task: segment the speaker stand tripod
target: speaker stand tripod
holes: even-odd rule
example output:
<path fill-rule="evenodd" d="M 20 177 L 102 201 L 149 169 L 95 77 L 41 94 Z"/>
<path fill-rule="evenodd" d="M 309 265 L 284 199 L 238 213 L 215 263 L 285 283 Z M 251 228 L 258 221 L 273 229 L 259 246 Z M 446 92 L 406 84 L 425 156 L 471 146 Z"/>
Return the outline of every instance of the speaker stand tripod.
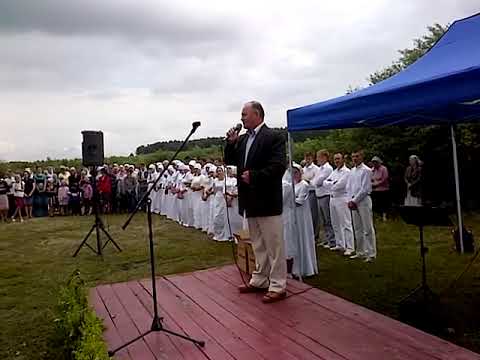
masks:
<path fill-rule="evenodd" d="M 102 251 L 108 244 L 110 242 L 116 247 L 118 251 L 122 251 L 120 247 L 106 230 L 102 220 L 99 215 L 98 206 L 98 195 L 96 183 L 96 176 L 97 174 L 95 165 L 92 168 L 92 179 L 93 198 L 92 196 L 93 204 L 93 208 L 95 219 L 94 223 L 85 237 L 78 247 L 72 257 L 76 257 L 79 252 L 84 245 L 98 255 L 102 256 Z M 87 242 L 90 236 L 95 229 L 96 235 L 96 249 Z M 107 241 L 102 245 L 100 235 L 100 230 L 107 237 Z"/>

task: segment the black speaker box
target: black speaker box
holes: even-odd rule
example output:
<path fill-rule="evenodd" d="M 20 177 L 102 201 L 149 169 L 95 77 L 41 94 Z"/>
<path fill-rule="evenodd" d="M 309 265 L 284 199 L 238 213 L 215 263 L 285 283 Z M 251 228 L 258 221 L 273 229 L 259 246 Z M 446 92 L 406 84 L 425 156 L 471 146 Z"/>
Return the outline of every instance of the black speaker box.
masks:
<path fill-rule="evenodd" d="M 104 150 L 103 133 L 100 131 L 82 131 L 83 138 L 82 147 L 82 161 L 84 166 L 100 166 L 104 164 Z"/>

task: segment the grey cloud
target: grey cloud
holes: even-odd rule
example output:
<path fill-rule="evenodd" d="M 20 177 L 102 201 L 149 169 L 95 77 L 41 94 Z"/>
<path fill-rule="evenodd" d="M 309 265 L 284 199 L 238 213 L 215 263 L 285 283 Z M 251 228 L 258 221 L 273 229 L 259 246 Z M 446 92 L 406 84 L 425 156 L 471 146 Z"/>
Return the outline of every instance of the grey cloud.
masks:
<path fill-rule="evenodd" d="M 226 14 L 215 17 L 214 13 L 210 13 L 208 18 L 203 17 L 201 13 L 193 12 L 175 5 L 175 2 L 167 1 L 140 2 L 134 1 L 94 0 L 72 1 L 44 0 L 38 1 L 20 0 L 10 1 L 6 0 L 0 3 L 0 29 L 11 33 L 24 32 L 43 32 L 61 36 L 99 36 L 118 36 L 128 38 L 151 38 L 161 41 L 194 41 L 207 42 L 213 39 L 218 40 L 230 40 L 237 34 L 235 20 Z"/>

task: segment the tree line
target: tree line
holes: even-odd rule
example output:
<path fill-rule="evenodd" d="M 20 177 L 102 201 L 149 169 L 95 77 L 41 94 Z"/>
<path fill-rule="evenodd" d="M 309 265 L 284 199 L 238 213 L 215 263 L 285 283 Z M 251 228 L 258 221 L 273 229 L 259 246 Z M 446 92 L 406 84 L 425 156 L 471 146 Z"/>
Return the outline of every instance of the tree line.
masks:
<path fill-rule="evenodd" d="M 348 154 L 359 148 L 363 148 L 368 159 L 375 155 L 381 157 L 390 171 L 392 187 L 392 196 L 395 203 L 401 204 L 405 191 L 403 176 L 410 155 L 415 154 L 423 160 L 424 186 L 424 195 L 426 200 L 436 204 L 453 204 L 455 196 L 451 141 L 449 128 L 445 126 L 419 126 L 413 127 L 390 126 L 379 128 L 369 128 L 307 131 L 293 133 L 293 159 L 298 162 L 302 160 L 304 153 L 327 148 L 331 153 L 340 152 Z M 480 208 L 480 191 L 477 190 L 475 165 L 480 162 L 480 125 L 476 123 L 457 125 L 457 139 L 463 203 L 467 209 Z M 399 58 L 386 67 L 368 76 L 368 84 L 373 85 L 401 71 L 425 54 L 445 32 L 449 27 L 438 24 L 428 27 L 425 35 L 413 41 L 413 47 L 399 50 Z M 138 146 L 135 155 L 125 156 L 113 156 L 106 159 L 107 163 L 149 164 L 169 159 L 183 141 L 173 140 Z M 183 152 L 179 156 L 179 160 L 200 159 L 214 160 L 222 158 L 223 137 L 210 137 L 191 141 Z M 4 171 L 8 168 L 15 170 L 38 165 L 43 167 L 63 165 L 81 167 L 81 159 L 50 160 L 45 161 L 0 163 L 0 171 Z M 356 91 L 356 87 L 350 86 L 347 92 Z M 287 129 L 277 129 L 285 133 Z"/>

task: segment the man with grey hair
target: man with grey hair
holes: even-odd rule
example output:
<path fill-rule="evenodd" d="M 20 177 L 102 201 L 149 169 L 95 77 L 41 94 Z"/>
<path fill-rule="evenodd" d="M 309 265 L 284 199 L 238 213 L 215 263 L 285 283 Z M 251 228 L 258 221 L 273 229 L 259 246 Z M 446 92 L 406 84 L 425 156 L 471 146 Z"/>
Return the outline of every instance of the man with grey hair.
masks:
<path fill-rule="evenodd" d="M 283 208 L 282 189 L 282 178 L 286 168 L 286 153 L 285 138 L 282 134 L 267 127 L 264 123 L 264 111 L 260 102 L 252 101 L 245 104 L 242 109 L 241 120 L 248 133 L 240 136 L 234 127 L 227 132 L 227 144 L 225 148 L 225 161 L 227 165 L 237 165 L 239 213 L 247 218 L 250 236 L 256 261 L 256 268 L 248 285 L 238 287 L 241 293 L 266 292 L 262 300 L 265 303 L 272 303 L 286 298 L 286 281 L 287 273 L 283 234 L 282 212 Z"/>

